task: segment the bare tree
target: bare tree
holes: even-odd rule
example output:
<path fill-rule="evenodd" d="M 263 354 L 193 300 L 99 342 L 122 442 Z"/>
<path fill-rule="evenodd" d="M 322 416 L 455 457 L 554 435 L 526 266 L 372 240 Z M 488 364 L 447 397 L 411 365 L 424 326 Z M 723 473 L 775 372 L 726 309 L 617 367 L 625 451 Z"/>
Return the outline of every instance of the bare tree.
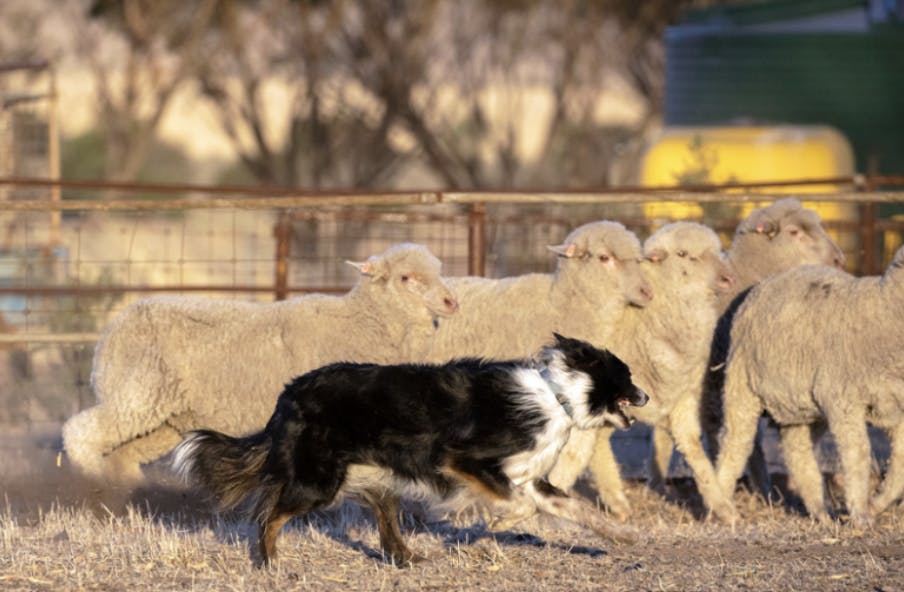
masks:
<path fill-rule="evenodd" d="M 662 93 L 661 30 L 678 12 L 664 0 L 638 6 L 627 0 L 334 0 L 260 0 L 250 6 L 237 3 L 209 41 L 218 49 L 201 72 L 202 92 L 217 109 L 221 125 L 248 170 L 261 182 L 318 187 L 367 187 L 403 183 L 396 174 L 409 163 L 431 173 L 435 185 L 451 189 L 607 184 L 607 169 L 619 143 L 639 129 L 610 129 L 598 122 L 599 100 L 611 75 L 619 75 L 633 85 L 648 114 L 639 128 L 659 112 Z M 276 84 L 290 96 L 282 105 L 267 100 L 266 92 Z M 539 111 L 535 90 L 549 99 Z"/>
<path fill-rule="evenodd" d="M 73 14 L 73 24 L 81 28 L 76 44 L 78 53 L 85 58 L 93 73 L 98 101 L 98 121 L 104 134 L 106 157 L 106 176 L 109 180 L 122 181 L 134 179 L 145 161 L 156 130 L 177 89 L 193 75 L 198 66 L 205 58 L 205 32 L 214 21 L 225 0 L 94 0 L 87 4 L 77 0 L 69 8 Z"/>
<path fill-rule="evenodd" d="M 346 1 L 324 2 L 276 0 L 262 0 L 251 7 L 238 5 L 210 36 L 218 51 L 200 72 L 201 92 L 217 110 L 221 128 L 230 139 L 241 161 L 259 182 L 272 184 L 318 187 L 373 187 L 387 182 L 404 157 L 390 143 L 391 114 L 351 78 L 339 47 L 339 31 L 348 15 Z M 280 101 L 268 100 L 267 93 L 280 88 L 288 97 Z"/>
<path fill-rule="evenodd" d="M 565 161 L 569 176 L 564 178 L 562 166 L 567 147 L 574 154 L 599 151 L 593 134 L 600 131 L 594 115 L 607 71 L 612 71 L 614 48 L 607 46 L 616 22 L 600 3 L 583 0 L 528 0 L 400 2 L 389 3 L 357 2 L 358 19 L 346 19 L 343 31 L 353 59 L 349 61 L 362 84 L 375 93 L 415 140 L 425 162 L 447 188 L 601 183 L 599 172 L 606 168 L 598 161 L 579 169 Z M 528 94 L 538 88 L 547 90 L 551 105 L 547 113 L 538 113 Z M 539 147 L 529 157 L 524 151 L 529 142 Z"/>

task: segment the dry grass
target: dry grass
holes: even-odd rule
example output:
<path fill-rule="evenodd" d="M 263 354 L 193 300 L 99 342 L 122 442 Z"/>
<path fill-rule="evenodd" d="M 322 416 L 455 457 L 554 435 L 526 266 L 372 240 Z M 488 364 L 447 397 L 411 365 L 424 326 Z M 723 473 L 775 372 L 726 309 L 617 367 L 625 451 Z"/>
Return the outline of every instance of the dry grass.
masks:
<path fill-rule="evenodd" d="M 279 539 L 280 561 L 271 569 L 255 570 L 249 561 L 246 528 L 242 522 L 210 515 L 193 494 L 174 487 L 165 474 L 157 474 L 156 486 L 136 493 L 123 505 L 109 491 L 98 489 L 55 466 L 52 451 L 45 450 L 31 458 L 20 457 L 0 463 L 7 506 L 0 514 L 0 590 L 258 590 L 291 588 L 320 590 L 492 590 L 496 592 L 562 590 L 682 590 L 745 589 L 768 590 L 904 590 L 904 506 L 885 513 L 871 531 L 859 532 L 841 524 L 822 527 L 799 515 L 787 504 L 767 505 L 753 496 L 739 491 L 738 500 L 743 520 L 734 532 L 720 523 L 700 520 L 698 500 L 686 491 L 672 500 L 661 499 L 640 483 L 632 483 L 629 494 L 637 513 L 632 522 L 642 533 L 641 543 L 615 546 L 573 526 L 546 519 L 531 521 L 515 532 L 491 533 L 472 521 L 419 521 L 417 511 L 406 513 L 405 534 L 412 549 L 429 560 L 403 570 L 381 561 L 377 533 L 369 514 L 351 505 L 289 524 Z"/>

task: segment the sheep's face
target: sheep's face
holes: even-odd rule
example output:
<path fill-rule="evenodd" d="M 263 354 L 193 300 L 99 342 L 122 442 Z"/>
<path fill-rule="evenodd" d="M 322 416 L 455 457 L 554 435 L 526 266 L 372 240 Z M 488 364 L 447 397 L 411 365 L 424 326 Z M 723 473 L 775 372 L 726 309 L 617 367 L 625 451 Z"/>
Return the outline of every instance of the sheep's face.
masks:
<path fill-rule="evenodd" d="M 388 305 L 403 312 L 408 316 L 423 316 L 433 318 L 452 315 L 458 310 L 458 301 L 446 284 L 441 275 L 441 262 L 425 248 L 419 245 L 402 244 L 393 247 L 382 255 L 372 257 L 363 263 L 348 262 L 355 266 L 369 282 L 385 292 Z"/>
<path fill-rule="evenodd" d="M 734 284 L 735 279 L 726 261 L 717 235 L 707 227 L 695 223 L 679 222 L 665 226 L 647 240 L 644 247 L 644 255 L 653 267 L 653 273 L 659 274 L 665 284 L 682 293 L 694 296 L 704 296 L 730 292 Z"/>
<path fill-rule="evenodd" d="M 557 274 L 569 276 L 577 288 L 591 301 L 609 300 L 619 294 L 627 304 L 644 307 L 653 299 L 653 291 L 639 263 L 643 260 L 640 244 L 635 235 L 616 222 L 603 221 L 582 226 L 572 232 L 562 245 L 547 247 L 560 257 Z"/>
<path fill-rule="evenodd" d="M 789 207 L 789 200 L 781 200 L 770 206 L 753 212 L 738 228 L 734 241 L 751 241 L 762 254 L 761 259 L 769 261 L 772 265 L 771 274 L 800 265 L 809 264 L 822 264 L 842 268 L 845 261 L 843 252 L 826 232 L 817 213 L 812 210 L 802 208 L 798 202 L 796 208 Z"/>

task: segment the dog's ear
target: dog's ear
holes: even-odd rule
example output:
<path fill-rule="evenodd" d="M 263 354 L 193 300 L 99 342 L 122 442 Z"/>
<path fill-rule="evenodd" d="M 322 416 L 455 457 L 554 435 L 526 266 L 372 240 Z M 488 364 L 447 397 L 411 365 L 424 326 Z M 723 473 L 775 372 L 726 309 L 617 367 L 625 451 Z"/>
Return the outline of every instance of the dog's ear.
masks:
<path fill-rule="evenodd" d="M 553 335 L 555 339 L 557 347 L 562 350 L 573 350 L 578 348 L 584 343 L 579 340 L 572 338 L 564 336 L 554 331 Z"/>
<path fill-rule="evenodd" d="M 387 277 L 389 273 L 388 264 L 384 259 L 378 256 L 372 256 L 364 262 L 345 261 L 350 265 L 358 269 L 361 274 L 368 276 L 374 279 L 381 279 Z"/>

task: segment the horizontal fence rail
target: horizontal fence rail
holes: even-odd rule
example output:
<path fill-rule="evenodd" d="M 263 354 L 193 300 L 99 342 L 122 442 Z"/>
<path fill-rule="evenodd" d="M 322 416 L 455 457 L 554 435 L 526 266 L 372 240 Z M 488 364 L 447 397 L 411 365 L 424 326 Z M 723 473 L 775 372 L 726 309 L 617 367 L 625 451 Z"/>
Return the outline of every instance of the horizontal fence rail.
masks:
<path fill-rule="evenodd" d="M 270 302 L 305 293 L 345 293 L 357 274 L 345 261 L 360 261 L 398 242 L 423 242 L 443 261 L 445 276 L 478 275 L 501 277 L 555 268 L 546 246 L 559 243 L 575 226 L 594 220 L 614 218 L 643 237 L 672 219 L 669 208 L 691 203 L 706 216 L 675 216 L 707 223 L 729 243 L 742 208 L 791 196 L 831 208 L 838 204 L 845 215 L 823 218 L 827 228 L 846 243 L 842 245 L 855 273 L 875 274 L 904 235 L 904 190 L 904 177 L 858 175 L 838 178 L 711 186 L 590 188 L 541 191 L 301 191 L 295 188 L 123 183 L 0 177 L 0 188 L 29 188 L 27 199 L 8 191 L 9 199 L 0 199 L 0 384 L 0 425 L 57 422 L 94 402 L 89 379 L 94 345 L 114 314 L 138 298 L 163 294 L 196 294 Z M 815 186 L 835 186 L 837 193 L 806 193 Z"/>

